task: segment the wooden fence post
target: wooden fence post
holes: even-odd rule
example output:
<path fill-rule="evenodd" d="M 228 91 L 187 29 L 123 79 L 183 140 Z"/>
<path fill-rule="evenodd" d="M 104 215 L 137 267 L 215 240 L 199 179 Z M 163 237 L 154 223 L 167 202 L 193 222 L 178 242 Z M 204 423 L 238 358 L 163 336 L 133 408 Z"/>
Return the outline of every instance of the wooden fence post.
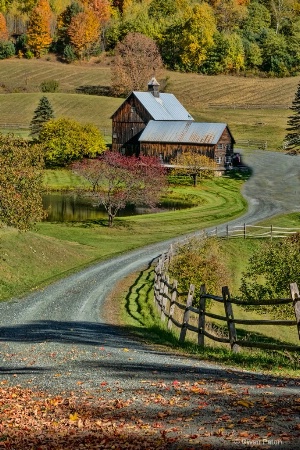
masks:
<path fill-rule="evenodd" d="M 187 298 L 186 306 L 184 314 L 183 319 L 180 336 L 179 339 L 180 342 L 184 342 L 186 336 L 187 328 L 189 320 L 190 312 L 189 307 L 192 306 L 193 298 L 195 287 L 195 286 L 191 284 L 190 287 Z"/>
<path fill-rule="evenodd" d="M 170 277 L 166 276 L 164 282 L 162 297 L 161 312 L 161 321 L 163 321 L 164 322 L 166 318 L 166 313 L 165 315 L 168 295 L 168 290 L 169 278 Z"/>
<path fill-rule="evenodd" d="M 228 286 L 224 286 L 226 287 L 222 287 L 222 293 L 224 304 L 225 312 L 227 320 L 228 331 L 231 348 L 233 352 L 238 352 L 239 348 L 236 343 L 237 337 L 236 332 L 235 325 L 232 320 L 234 319 L 232 305 L 229 291 Z"/>
<path fill-rule="evenodd" d="M 270 230 L 270 238 L 272 241 L 273 235 L 273 227 L 271 223 Z"/>
<path fill-rule="evenodd" d="M 157 307 L 158 305 L 158 293 L 160 284 L 161 266 L 160 259 L 155 269 L 155 273 L 154 288 L 154 303 Z"/>
<path fill-rule="evenodd" d="M 297 284 L 298 283 L 291 283 L 290 286 L 290 290 L 292 298 L 296 317 L 297 325 L 299 340 L 300 338 L 300 301 L 299 290 Z"/>
<path fill-rule="evenodd" d="M 205 335 L 204 337 L 205 325 L 205 317 L 206 299 L 204 296 L 206 293 L 206 287 L 205 285 L 201 285 L 200 290 L 200 295 L 199 312 L 198 333 L 198 345 L 204 347 L 204 343 Z"/>
<path fill-rule="evenodd" d="M 170 264 L 174 253 L 173 246 L 171 243 L 169 248 L 168 255 L 168 269 L 169 267 Z"/>
<path fill-rule="evenodd" d="M 157 306 L 158 309 L 161 313 L 162 307 L 163 295 L 164 291 L 165 281 L 165 275 L 163 271 L 163 269 L 160 274 L 160 277 L 158 285 L 158 289 Z"/>
<path fill-rule="evenodd" d="M 173 282 L 172 289 L 170 305 L 169 316 L 168 322 L 167 326 L 170 331 L 172 327 L 172 320 L 175 310 L 175 304 L 177 297 L 177 284 L 178 284 L 177 280 L 174 280 Z"/>

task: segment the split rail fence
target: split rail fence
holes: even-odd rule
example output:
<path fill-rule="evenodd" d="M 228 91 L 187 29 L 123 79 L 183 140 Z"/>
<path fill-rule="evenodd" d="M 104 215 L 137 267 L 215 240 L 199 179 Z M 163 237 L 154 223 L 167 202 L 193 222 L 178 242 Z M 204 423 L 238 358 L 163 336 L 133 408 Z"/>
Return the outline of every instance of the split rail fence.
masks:
<path fill-rule="evenodd" d="M 296 283 L 290 283 L 290 298 L 284 299 L 276 299 L 269 301 L 260 301 L 259 305 L 283 305 L 292 304 L 295 312 L 295 320 L 272 320 L 260 319 L 256 320 L 236 319 L 234 316 L 233 305 L 238 305 L 245 306 L 245 302 L 240 301 L 232 298 L 227 286 L 222 287 L 222 296 L 217 296 L 207 293 L 204 284 L 200 290 L 200 299 L 197 299 L 199 307 L 193 306 L 195 287 L 192 283 L 188 292 L 179 292 L 177 279 L 170 282 L 169 277 L 166 273 L 172 254 L 172 247 L 169 252 L 162 255 L 159 260 L 155 268 L 154 297 L 155 304 L 159 312 L 162 321 L 167 321 L 167 326 L 170 331 L 174 326 L 178 328 L 180 332 L 179 337 L 179 342 L 184 342 L 188 331 L 197 334 L 197 342 L 199 346 L 204 347 L 205 343 L 205 338 L 225 344 L 229 344 L 233 352 L 239 351 L 239 347 L 252 347 L 265 349 L 299 351 L 300 346 L 285 344 L 280 344 L 269 342 L 261 342 L 239 339 L 237 335 L 236 326 L 240 324 L 255 326 L 260 325 L 268 325 L 278 327 L 282 326 L 297 327 L 298 335 L 300 340 L 300 299 L 298 287 Z M 226 337 L 216 335 L 212 333 L 208 326 L 206 318 L 215 319 L 219 321 L 224 322 L 226 330 Z M 209 298 L 212 301 L 218 302 L 224 304 L 224 316 L 207 311 L 206 302 Z M 247 302 L 247 305 L 258 305 L 258 303 Z M 191 313 L 193 316 L 194 321 L 191 321 Z"/>
<path fill-rule="evenodd" d="M 226 238 L 264 238 L 268 239 L 277 238 L 282 238 L 287 237 L 296 233 L 300 233 L 300 227 L 278 227 L 272 225 L 268 226 L 250 225 L 243 223 L 245 224 L 233 226 L 228 224 L 224 227 L 219 228 L 217 227 L 208 231 L 206 230 L 202 230 L 194 235 L 201 236 L 211 236 Z"/>
<path fill-rule="evenodd" d="M 268 146 L 268 141 L 259 140 L 251 139 L 245 139 L 243 140 L 238 140 L 236 143 L 238 146 L 255 148 L 263 150 L 267 150 Z"/>

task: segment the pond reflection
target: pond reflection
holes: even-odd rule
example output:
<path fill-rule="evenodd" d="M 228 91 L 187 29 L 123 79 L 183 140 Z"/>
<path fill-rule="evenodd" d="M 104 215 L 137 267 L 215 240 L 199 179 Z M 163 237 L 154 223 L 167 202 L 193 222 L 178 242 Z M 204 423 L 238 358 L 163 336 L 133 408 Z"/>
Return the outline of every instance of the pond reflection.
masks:
<path fill-rule="evenodd" d="M 104 207 L 99 207 L 94 205 L 91 200 L 82 197 L 74 193 L 65 194 L 61 193 L 51 193 L 43 195 L 43 207 L 49 213 L 45 221 L 56 222 L 71 222 L 73 221 L 78 222 L 88 220 L 97 220 L 107 218 L 107 214 Z"/>
<path fill-rule="evenodd" d="M 89 220 L 96 220 L 107 219 L 107 214 L 104 207 L 95 205 L 91 200 L 83 197 L 75 193 L 63 193 L 54 192 L 43 195 L 43 207 L 49 213 L 45 220 L 51 222 L 79 222 Z M 136 207 L 133 205 L 126 206 L 126 208 L 119 211 L 118 217 L 123 217 L 128 216 L 167 211 L 191 207 L 193 205 L 185 205 L 173 203 L 168 203 L 164 202 L 162 206 L 154 209 L 143 207 Z"/>

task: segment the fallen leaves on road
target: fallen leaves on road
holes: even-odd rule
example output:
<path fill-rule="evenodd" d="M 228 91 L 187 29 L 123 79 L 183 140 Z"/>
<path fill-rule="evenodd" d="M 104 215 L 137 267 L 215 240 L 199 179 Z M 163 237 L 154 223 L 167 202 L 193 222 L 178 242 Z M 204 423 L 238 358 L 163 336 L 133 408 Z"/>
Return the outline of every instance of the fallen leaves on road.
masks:
<path fill-rule="evenodd" d="M 193 382 L 167 381 L 150 379 L 137 382 L 138 388 L 133 392 L 100 380 L 97 392 L 86 392 L 82 383 L 77 383 L 81 391 L 61 394 L 56 396 L 15 386 L 11 387 L 2 380 L 0 391 L 0 449 L 14 450 L 19 449 L 51 450 L 106 449 L 194 449 L 247 448 L 245 443 L 256 448 L 265 448 L 275 442 L 293 446 L 300 438 L 300 419 L 299 414 L 300 398 L 292 395 L 275 396 L 271 391 L 261 392 L 260 396 L 249 388 L 234 389 L 230 384 L 219 381 L 211 381 L 209 386 L 204 379 Z M 132 398 L 127 398 L 129 391 Z"/>

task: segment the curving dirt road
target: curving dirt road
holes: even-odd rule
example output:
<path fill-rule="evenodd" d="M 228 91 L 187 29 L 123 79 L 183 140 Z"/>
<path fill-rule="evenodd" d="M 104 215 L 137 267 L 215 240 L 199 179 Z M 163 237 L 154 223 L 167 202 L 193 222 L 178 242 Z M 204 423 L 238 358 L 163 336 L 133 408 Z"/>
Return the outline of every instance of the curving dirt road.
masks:
<path fill-rule="evenodd" d="M 110 398 L 118 392 L 118 398 L 133 400 L 128 410 L 128 417 L 139 409 L 140 418 L 153 424 L 162 407 L 160 403 L 146 402 L 144 395 L 158 389 L 167 401 L 172 392 L 164 387 L 175 383 L 187 383 L 191 386 L 201 379 L 213 397 L 213 402 L 208 404 L 204 415 L 199 405 L 199 397 L 190 396 L 174 415 L 174 421 L 179 415 L 194 418 L 184 423 L 182 436 L 201 434 L 202 443 L 213 446 L 208 448 L 266 448 L 262 441 L 264 433 L 259 433 L 256 447 L 246 443 L 248 434 L 226 437 L 216 431 L 220 426 L 215 411 L 232 411 L 234 400 L 230 393 L 219 394 L 226 383 L 240 398 L 250 392 L 254 404 L 265 395 L 276 410 L 279 400 L 282 407 L 287 399 L 292 399 L 299 391 L 299 380 L 283 380 L 226 368 L 194 358 L 184 357 L 154 349 L 126 335 L 126 330 L 104 322 L 101 306 L 117 281 L 150 262 L 169 246 L 169 241 L 140 249 L 96 265 L 60 281 L 23 299 L 13 299 L 0 305 L 0 346 L 1 356 L 0 381 L 7 386 L 19 386 L 42 390 L 54 394 L 71 393 L 82 396 L 89 392 L 91 396 Z M 254 151 L 244 156 L 244 162 L 253 168 L 253 176 L 245 185 L 243 193 L 249 202 L 249 210 L 244 216 L 231 222 L 232 224 L 253 223 L 282 212 L 300 211 L 300 158 L 270 152 Z M 274 443 L 277 438 L 281 443 L 278 448 L 296 449 L 300 438 L 300 431 L 295 431 L 294 422 L 283 417 L 277 422 L 272 415 L 269 426 L 273 430 L 268 439 L 274 441 L 271 448 L 276 448 Z M 190 445 L 190 437 L 177 438 L 173 447 L 168 443 L 168 448 L 203 448 L 196 441 Z M 249 416 L 252 406 L 247 408 L 240 406 L 237 410 L 240 417 Z M 242 425 L 243 429 L 249 430 L 250 425 Z M 285 434 L 291 437 L 283 439 Z"/>

